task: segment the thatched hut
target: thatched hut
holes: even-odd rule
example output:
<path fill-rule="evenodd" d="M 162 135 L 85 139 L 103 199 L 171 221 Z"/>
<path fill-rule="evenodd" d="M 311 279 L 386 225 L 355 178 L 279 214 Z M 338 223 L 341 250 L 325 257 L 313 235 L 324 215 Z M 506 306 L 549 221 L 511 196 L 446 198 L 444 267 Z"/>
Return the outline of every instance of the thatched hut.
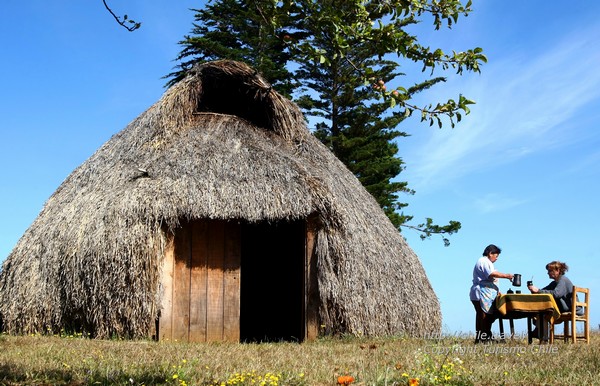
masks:
<path fill-rule="evenodd" d="M 439 303 L 420 261 L 369 194 L 341 162 L 308 131 L 299 108 L 275 92 L 261 76 L 244 64 L 226 60 L 200 65 L 134 121 L 110 139 L 61 184 L 7 258 L 0 274 L 0 310 L 4 330 L 10 333 L 55 332 L 64 329 L 87 333 L 95 337 L 150 337 L 195 341 L 309 339 L 321 333 L 345 333 L 366 335 L 438 333 L 442 324 Z"/>

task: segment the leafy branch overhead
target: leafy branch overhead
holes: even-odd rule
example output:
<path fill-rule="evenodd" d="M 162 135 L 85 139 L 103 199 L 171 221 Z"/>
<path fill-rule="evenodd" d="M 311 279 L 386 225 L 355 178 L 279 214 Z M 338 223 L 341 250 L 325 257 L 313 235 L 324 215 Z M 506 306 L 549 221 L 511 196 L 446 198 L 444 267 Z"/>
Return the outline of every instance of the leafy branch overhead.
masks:
<path fill-rule="evenodd" d="M 113 17 L 117 23 L 126 29 L 130 32 L 132 32 L 140 28 L 141 26 L 141 22 L 137 22 L 131 19 L 129 19 L 127 14 L 121 17 L 115 14 L 111 8 L 107 4 L 106 0 L 103 0 L 103 3 L 106 9 Z"/>
<path fill-rule="evenodd" d="M 319 16 L 313 21 L 324 25 L 331 37 L 331 45 L 326 49 L 314 45 L 313 41 L 287 40 L 297 55 L 304 55 L 304 60 L 312 60 L 323 66 L 331 66 L 340 58 L 344 59 L 363 77 L 365 85 L 372 85 L 373 89 L 379 93 L 380 97 L 388 101 L 391 108 L 401 108 L 405 118 L 418 111 L 422 121 L 428 121 L 430 126 L 436 123 L 441 129 L 443 116 L 448 117 L 451 127 L 462 120 L 462 114 L 470 114 L 469 105 L 476 103 L 462 95 L 444 102 L 420 106 L 409 103 L 414 93 L 403 87 L 388 89 L 384 80 L 373 77 L 377 63 L 373 66 L 357 65 L 349 58 L 356 44 L 368 44 L 380 61 L 394 54 L 398 57 L 422 64 L 422 72 L 429 70 L 433 74 L 436 69 L 447 70 L 454 69 L 459 76 L 466 71 L 479 73 L 482 64 L 488 61 L 480 47 L 460 52 L 444 53 L 440 48 L 433 50 L 417 43 L 417 37 L 407 32 L 405 27 L 420 22 L 417 18 L 426 13 L 431 16 L 436 30 L 445 24 L 450 27 L 457 22 L 460 15 L 467 15 L 471 10 L 471 0 L 464 7 L 459 0 L 440 0 L 436 1 L 420 0 L 403 1 L 390 0 L 366 4 L 361 1 L 348 2 L 353 9 L 346 12 L 326 12 L 326 5 L 310 1 L 303 3 L 320 9 Z M 443 82 L 446 78 L 437 78 Z"/>

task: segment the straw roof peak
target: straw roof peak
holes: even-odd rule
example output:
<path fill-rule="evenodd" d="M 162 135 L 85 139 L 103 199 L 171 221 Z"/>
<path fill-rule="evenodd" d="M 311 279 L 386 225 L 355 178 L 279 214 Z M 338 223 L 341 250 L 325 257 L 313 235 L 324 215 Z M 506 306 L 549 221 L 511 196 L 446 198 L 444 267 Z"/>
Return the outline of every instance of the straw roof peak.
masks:
<path fill-rule="evenodd" d="M 221 60 L 196 65 L 188 71 L 187 76 L 168 90 L 163 99 L 166 103 L 178 104 L 180 108 L 185 109 L 185 113 L 177 116 L 187 116 L 192 123 L 195 117 L 204 113 L 232 115 L 248 121 L 253 125 L 265 130 L 274 132 L 289 141 L 301 141 L 308 133 L 303 115 L 296 105 L 273 90 L 270 84 L 255 70 L 243 63 L 229 60 Z M 179 111 L 174 104 L 170 109 Z"/>

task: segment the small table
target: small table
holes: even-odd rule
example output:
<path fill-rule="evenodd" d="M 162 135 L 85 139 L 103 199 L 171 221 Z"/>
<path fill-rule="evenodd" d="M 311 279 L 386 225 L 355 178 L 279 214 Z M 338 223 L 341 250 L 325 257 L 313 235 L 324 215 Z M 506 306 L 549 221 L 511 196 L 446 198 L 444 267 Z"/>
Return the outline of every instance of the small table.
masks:
<path fill-rule="evenodd" d="M 531 321 L 532 317 L 537 315 L 541 322 L 546 316 L 554 320 L 560 316 L 560 312 L 552 294 L 505 294 L 496 297 L 496 306 L 500 314 L 500 331 L 503 335 L 503 328 L 502 319 L 508 319 L 511 331 L 511 338 L 514 338 L 514 319 L 527 318 L 528 330 L 528 343 L 531 344 L 533 339 L 532 334 Z M 540 336 L 544 337 L 544 323 L 540 323 Z"/>

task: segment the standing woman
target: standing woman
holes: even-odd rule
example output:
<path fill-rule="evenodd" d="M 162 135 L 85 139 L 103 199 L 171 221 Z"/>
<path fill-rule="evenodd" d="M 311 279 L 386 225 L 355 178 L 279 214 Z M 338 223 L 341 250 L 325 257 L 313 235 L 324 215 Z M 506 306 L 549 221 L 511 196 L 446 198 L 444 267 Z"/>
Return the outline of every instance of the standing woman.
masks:
<path fill-rule="evenodd" d="M 506 274 L 495 270 L 494 265 L 498 258 L 501 252 L 500 248 L 490 243 L 485 249 L 482 256 L 477 262 L 473 270 L 473 276 L 472 285 L 470 291 L 470 299 L 476 311 L 476 332 L 475 343 L 488 341 L 492 339 L 492 335 L 491 328 L 494 321 L 497 317 L 495 314 L 495 300 L 500 291 L 497 284 L 499 278 L 503 278 L 512 280 L 514 274 Z"/>

